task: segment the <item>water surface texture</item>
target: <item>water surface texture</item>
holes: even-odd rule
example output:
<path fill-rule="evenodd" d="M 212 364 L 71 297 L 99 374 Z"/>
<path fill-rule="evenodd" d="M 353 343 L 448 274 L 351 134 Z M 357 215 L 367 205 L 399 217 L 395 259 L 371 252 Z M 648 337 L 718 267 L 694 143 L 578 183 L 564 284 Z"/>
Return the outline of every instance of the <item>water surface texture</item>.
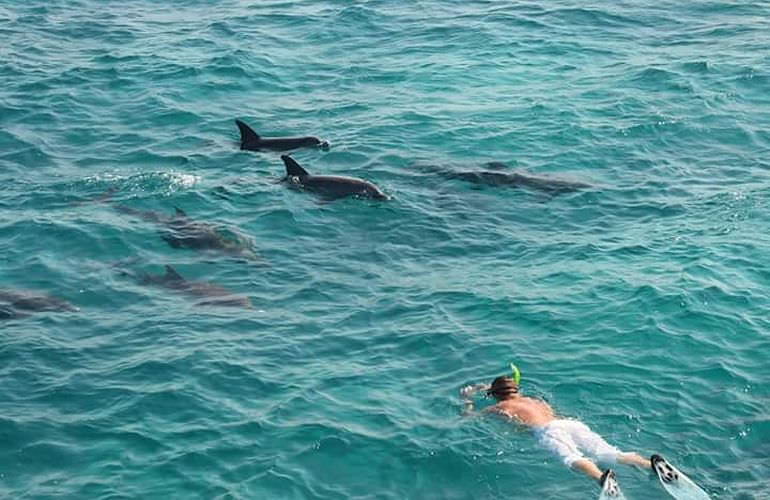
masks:
<path fill-rule="evenodd" d="M 50 294 L 68 301 L 80 311 L 46 311 L 0 321 L 0 496 L 5 498 L 402 499 L 595 499 L 598 488 L 539 448 L 530 434 L 497 419 L 462 418 L 458 388 L 505 373 L 511 360 L 522 368 L 525 391 L 547 399 L 563 415 L 580 418 L 622 449 L 662 453 L 718 499 L 768 499 L 770 477 L 770 7 L 766 2 L 720 1 L 355 1 L 190 0 L 186 1 L 0 0 L 0 289 Z M 331 151 L 305 150 L 292 154 L 310 173 L 357 176 L 374 182 L 394 198 L 389 202 L 349 199 L 329 203 L 278 183 L 284 169 L 277 153 L 239 151 L 235 117 L 267 136 L 316 135 L 331 142 Z M 503 170 L 589 184 L 576 192 L 559 194 L 477 185 L 439 173 L 479 169 L 489 162 L 504 162 Z M 251 255 L 169 246 L 167 223 L 177 208 L 250 246 Z M 142 282 L 142 274 L 161 275 L 168 264 L 187 280 L 211 282 L 250 299 L 252 308 L 203 305 L 195 294 Z M 664 499 L 666 494 L 647 473 L 620 467 L 617 476 L 628 498 Z M 153 210 L 158 221 L 133 214 Z"/>

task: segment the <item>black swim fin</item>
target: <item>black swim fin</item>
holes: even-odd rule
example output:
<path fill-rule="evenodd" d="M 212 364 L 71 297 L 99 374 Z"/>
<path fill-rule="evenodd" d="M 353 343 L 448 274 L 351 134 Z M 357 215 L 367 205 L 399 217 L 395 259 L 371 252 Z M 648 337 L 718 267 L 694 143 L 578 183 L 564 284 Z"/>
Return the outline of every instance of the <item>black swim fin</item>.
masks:
<path fill-rule="evenodd" d="M 599 481 L 601 488 L 601 492 L 599 498 L 601 500 L 609 499 L 624 500 L 625 498 L 621 491 L 616 478 L 615 472 L 611 469 L 606 469 L 602 475 Z"/>
<path fill-rule="evenodd" d="M 678 475 L 674 468 L 662 457 L 657 454 L 653 454 L 650 458 L 651 467 L 658 477 L 665 483 L 669 483 L 678 479 Z"/>

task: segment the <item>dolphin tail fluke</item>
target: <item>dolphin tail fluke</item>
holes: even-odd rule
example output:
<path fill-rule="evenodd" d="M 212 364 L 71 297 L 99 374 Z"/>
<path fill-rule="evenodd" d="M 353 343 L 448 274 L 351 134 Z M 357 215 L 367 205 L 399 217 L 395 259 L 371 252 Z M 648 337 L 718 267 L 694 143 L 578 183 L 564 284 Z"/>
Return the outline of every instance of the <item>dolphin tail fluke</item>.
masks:
<path fill-rule="evenodd" d="M 18 317 L 18 313 L 14 310 L 12 306 L 5 304 L 0 304 L 0 320 L 5 319 L 15 319 Z"/>
<path fill-rule="evenodd" d="M 130 257 L 130 258 L 118 260 L 109 265 L 111 269 L 116 269 L 120 276 L 128 277 L 137 278 L 137 273 L 129 270 L 127 266 L 131 266 L 135 264 L 140 260 L 139 257 Z M 140 275 L 139 278 L 143 278 Z M 141 282 L 141 279 L 137 280 Z"/>
<path fill-rule="evenodd" d="M 100 203 L 105 203 L 112 202 L 115 192 L 116 194 L 119 190 L 118 188 L 113 186 L 108 188 L 108 189 L 93 200 L 94 201 Z"/>
<path fill-rule="evenodd" d="M 171 233 L 163 234 L 160 238 L 167 242 L 167 244 L 173 248 L 183 248 L 183 240 L 179 237 Z"/>
<path fill-rule="evenodd" d="M 171 266 L 166 264 L 165 269 L 165 273 L 164 278 L 170 281 L 181 281 L 185 279 Z"/>
<path fill-rule="evenodd" d="M 156 212 L 149 210 L 143 210 L 135 209 L 131 207 L 124 205 L 119 205 L 113 204 L 114 209 L 120 213 L 135 216 L 140 218 L 146 221 L 153 222 L 160 222 L 162 219 L 160 215 Z"/>
<path fill-rule="evenodd" d="M 85 200 L 72 203 L 76 206 L 81 206 L 86 205 L 92 203 L 103 203 L 107 204 L 113 202 L 114 194 L 120 190 L 116 187 L 111 187 L 99 195 Z"/>
<path fill-rule="evenodd" d="M 283 161 L 287 172 L 287 176 L 304 177 L 311 175 L 293 159 L 287 155 L 282 155 L 281 158 Z"/>
<path fill-rule="evenodd" d="M 241 137 L 241 146 L 243 150 L 244 145 L 251 143 L 259 142 L 260 136 L 251 128 L 247 124 L 237 119 L 235 121 L 239 129 Z"/>

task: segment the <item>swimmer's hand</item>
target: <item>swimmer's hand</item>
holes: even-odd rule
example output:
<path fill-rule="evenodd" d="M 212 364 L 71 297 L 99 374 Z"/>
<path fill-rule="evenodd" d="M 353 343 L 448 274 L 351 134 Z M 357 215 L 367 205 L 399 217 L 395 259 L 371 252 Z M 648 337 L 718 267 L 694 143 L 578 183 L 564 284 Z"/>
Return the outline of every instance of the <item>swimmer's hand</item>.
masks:
<path fill-rule="evenodd" d="M 482 390 L 487 390 L 491 387 L 487 384 L 477 384 L 466 386 L 460 389 L 460 395 L 463 401 L 463 416 L 470 416 L 474 414 L 474 406 L 472 398 L 476 393 Z"/>
<path fill-rule="evenodd" d="M 460 395 L 463 399 L 468 400 L 472 398 L 474 394 L 483 390 L 487 390 L 491 387 L 487 384 L 476 384 L 474 385 L 469 385 L 464 387 L 460 389 Z"/>

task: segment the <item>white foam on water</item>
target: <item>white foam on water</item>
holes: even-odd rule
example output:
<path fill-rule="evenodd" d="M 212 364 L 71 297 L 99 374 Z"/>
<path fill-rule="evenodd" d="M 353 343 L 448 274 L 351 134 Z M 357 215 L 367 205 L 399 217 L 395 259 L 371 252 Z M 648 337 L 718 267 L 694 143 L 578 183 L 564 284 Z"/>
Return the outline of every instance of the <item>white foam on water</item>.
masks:
<path fill-rule="evenodd" d="M 185 173 L 171 172 L 163 174 L 163 175 L 169 182 L 172 186 L 183 188 L 189 188 L 193 186 L 198 183 L 201 179 L 201 177 L 196 175 Z"/>

